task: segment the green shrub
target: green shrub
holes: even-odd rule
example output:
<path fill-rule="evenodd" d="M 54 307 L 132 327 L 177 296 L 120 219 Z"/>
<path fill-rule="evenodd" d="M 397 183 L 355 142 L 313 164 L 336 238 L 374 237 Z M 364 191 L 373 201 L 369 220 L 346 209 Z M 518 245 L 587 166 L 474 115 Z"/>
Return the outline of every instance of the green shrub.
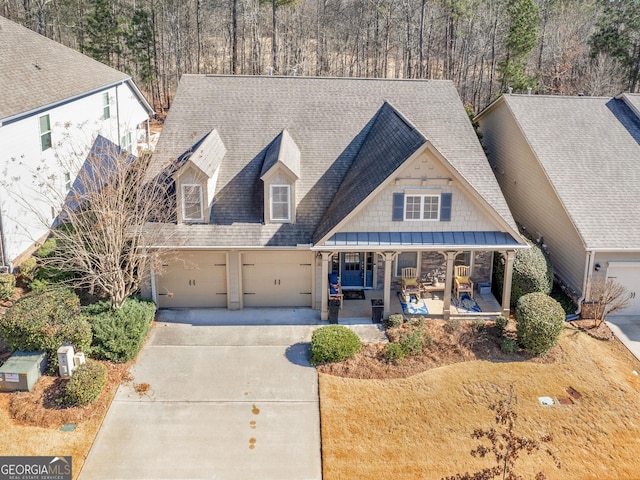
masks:
<path fill-rule="evenodd" d="M 510 302 L 511 306 L 515 306 L 520 297 L 529 293 L 540 292 L 548 295 L 551 293 L 553 285 L 553 269 L 549 257 L 539 246 L 532 242 L 528 241 L 531 247 L 530 249 L 520 249 L 516 251 L 514 259 L 512 283 Z M 494 257 L 494 278 L 493 283 L 496 295 L 501 299 L 504 275 L 505 261 L 504 256 L 497 254 Z"/>
<path fill-rule="evenodd" d="M 15 278 L 13 274 L 7 273 L 0 273 L 0 300 L 8 301 L 12 299 L 15 293 Z"/>
<path fill-rule="evenodd" d="M 34 294 L 44 292 L 49 289 L 54 288 L 52 283 L 47 280 L 41 279 L 36 278 L 30 282 L 29 287 Z"/>
<path fill-rule="evenodd" d="M 404 348 L 398 343 L 393 342 L 387 344 L 385 348 L 385 355 L 388 360 L 397 365 L 397 364 L 401 363 L 405 356 Z"/>
<path fill-rule="evenodd" d="M 516 306 L 515 314 L 517 323 L 516 330 L 519 344 L 533 355 L 541 355 L 549 351 L 557 342 L 564 326 L 565 314 L 560 304 L 554 299 L 543 293 L 530 293 L 520 298 Z"/>
<path fill-rule="evenodd" d="M 388 318 L 386 322 L 386 326 L 389 328 L 397 328 L 401 326 L 404 322 L 404 316 L 401 314 L 393 314 L 388 317 Z"/>
<path fill-rule="evenodd" d="M 66 282 L 74 277 L 74 273 L 69 271 L 59 269 L 49 265 L 44 265 L 36 271 L 35 277 L 34 281 L 39 280 L 43 281 L 49 284 L 62 284 Z"/>
<path fill-rule="evenodd" d="M 311 340 L 311 364 L 316 365 L 323 363 L 340 362 L 352 357 L 361 350 L 361 342 L 358 336 L 352 331 L 346 327 L 338 325 L 322 326 L 314 331 Z"/>
<path fill-rule="evenodd" d="M 128 298 L 120 309 L 112 310 L 109 302 L 100 302 L 84 308 L 83 313 L 88 314 L 93 332 L 93 353 L 97 358 L 124 363 L 135 357 L 139 352 L 148 333 L 152 322 L 155 316 L 155 303 L 132 298 Z"/>
<path fill-rule="evenodd" d="M 499 335 L 503 335 L 509 322 L 509 319 L 503 316 L 497 316 L 495 320 L 495 325 L 498 331 Z"/>
<path fill-rule="evenodd" d="M 51 256 L 55 251 L 57 247 L 57 243 L 55 238 L 48 238 L 44 243 L 35 253 L 35 256 L 39 258 L 46 258 Z"/>
<path fill-rule="evenodd" d="M 482 332 L 485 328 L 486 327 L 486 323 L 484 319 L 480 318 L 476 318 L 472 320 L 472 325 L 474 329 L 478 332 Z"/>
<path fill-rule="evenodd" d="M 78 297 L 68 289 L 59 288 L 37 294 L 31 294 L 21 298 L 0 319 L 0 332 L 5 341 L 10 348 L 28 351 L 43 350 L 48 354 L 49 365 L 52 370 L 57 367 L 57 350 L 65 341 L 70 343 L 78 351 L 87 351 L 91 343 L 91 328 L 86 319 L 81 315 Z"/>
<path fill-rule="evenodd" d="M 33 279 L 36 271 L 37 265 L 37 260 L 33 257 L 29 257 L 22 262 L 19 267 L 20 273 L 22 276 L 29 280 Z"/>
<path fill-rule="evenodd" d="M 107 368 L 101 363 L 89 359 L 85 364 L 81 365 L 75 370 L 71 379 L 67 382 L 64 403 L 71 406 L 85 406 L 93 402 L 100 394 L 106 383 L 107 375 Z"/>
<path fill-rule="evenodd" d="M 500 347 L 503 352 L 508 354 L 515 353 L 518 349 L 517 341 L 511 338 L 504 338 L 501 343 Z"/>
<path fill-rule="evenodd" d="M 400 339 L 399 343 L 405 355 L 417 355 L 422 354 L 424 343 L 423 333 L 422 329 L 417 329 L 412 332 L 403 334 Z"/>

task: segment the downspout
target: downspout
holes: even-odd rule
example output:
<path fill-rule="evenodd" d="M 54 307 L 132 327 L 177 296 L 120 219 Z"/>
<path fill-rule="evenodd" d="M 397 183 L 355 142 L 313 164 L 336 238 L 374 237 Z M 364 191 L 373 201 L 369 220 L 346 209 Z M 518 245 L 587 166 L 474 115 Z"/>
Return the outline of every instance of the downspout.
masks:
<path fill-rule="evenodd" d="M 120 109 L 119 98 L 118 89 L 119 85 L 116 85 L 115 89 L 116 103 L 116 109 L 117 131 L 117 137 L 116 141 L 117 145 L 121 147 L 121 138 L 122 138 L 120 134 Z"/>
<path fill-rule="evenodd" d="M 2 216 L 2 212 L 0 208 L 0 266 L 2 271 L 7 268 L 6 260 L 5 255 L 6 248 L 4 230 L 3 232 Z"/>
<path fill-rule="evenodd" d="M 592 250 L 587 250 L 585 262 L 585 271 L 583 277 L 584 278 L 583 283 L 582 293 L 578 300 L 578 306 L 575 314 L 580 316 L 582 304 L 586 297 L 587 292 L 590 292 L 592 276 L 594 266 L 595 256 L 595 252 Z"/>

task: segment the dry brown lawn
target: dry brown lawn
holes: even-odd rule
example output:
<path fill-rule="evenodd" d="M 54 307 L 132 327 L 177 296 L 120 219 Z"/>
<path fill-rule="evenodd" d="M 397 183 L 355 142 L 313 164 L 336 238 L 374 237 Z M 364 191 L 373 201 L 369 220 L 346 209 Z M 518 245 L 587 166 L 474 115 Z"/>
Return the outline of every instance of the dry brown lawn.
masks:
<path fill-rule="evenodd" d="M 368 360 L 356 359 L 349 368 L 320 369 L 320 392 L 324 480 L 393 479 L 437 479 L 458 473 L 474 472 L 494 464 L 491 459 L 475 459 L 469 454 L 479 443 L 470 437 L 474 429 L 495 427 L 494 417 L 488 406 L 506 397 L 513 383 L 516 393 L 517 433 L 535 438 L 548 433 L 554 435 L 550 448 L 560 459 L 562 465 L 559 471 L 546 454 L 522 455 L 517 464 L 519 474 L 531 479 L 540 469 L 551 479 L 640 479 L 640 377 L 633 371 L 640 372 L 640 363 L 617 340 L 605 341 L 595 339 L 573 326 L 567 326 L 559 343 L 546 358 L 532 359 L 522 355 L 492 357 L 488 347 L 474 348 L 468 337 L 452 356 L 466 361 L 451 363 L 446 355 L 428 354 L 432 360 L 422 363 L 422 372 L 403 378 L 393 378 L 393 366 L 379 367 L 383 378 L 358 379 L 338 377 L 334 373 L 358 376 L 357 364 L 373 363 L 376 347 L 371 346 L 361 355 L 370 356 Z M 573 387 L 582 397 L 570 405 L 541 406 L 539 396 L 568 397 L 566 387 Z M 443 348 L 438 342 L 431 349 Z"/>

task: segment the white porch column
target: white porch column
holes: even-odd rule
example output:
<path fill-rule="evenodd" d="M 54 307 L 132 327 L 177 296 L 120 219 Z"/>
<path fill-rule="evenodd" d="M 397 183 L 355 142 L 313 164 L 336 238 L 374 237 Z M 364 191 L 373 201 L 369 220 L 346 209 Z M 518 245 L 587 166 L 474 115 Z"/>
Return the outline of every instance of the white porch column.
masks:
<path fill-rule="evenodd" d="M 502 310 L 501 312 L 504 317 L 508 318 L 510 313 L 510 301 L 512 282 L 512 275 L 513 267 L 515 256 L 515 250 L 506 251 L 505 259 L 504 278 L 503 285 L 502 306 Z"/>
<path fill-rule="evenodd" d="M 388 318 L 390 311 L 391 285 L 391 282 L 393 265 L 393 261 L 397 254 L 394 252 L 380 252 L 385 262 L 383 300 L 384 301 L 383 318 Z"/>
<path fill-rule="evenodd" d="M 325 321 L 328 320 L 328 265 L 332 256 L 332 252 L 321 252 L 322 259 L 321 272 L 321 320 Z"/>
<path fill-rule="evenodd" d="M 451 295 L 453 282 L 454 270 L 454 263 L 457 252 L 453 251 L 446 251 L 446 264 L 445 285 L 445 289 L 443 295 L 443 316 L 446 321 L 450 318 L 451 308 Z"/>

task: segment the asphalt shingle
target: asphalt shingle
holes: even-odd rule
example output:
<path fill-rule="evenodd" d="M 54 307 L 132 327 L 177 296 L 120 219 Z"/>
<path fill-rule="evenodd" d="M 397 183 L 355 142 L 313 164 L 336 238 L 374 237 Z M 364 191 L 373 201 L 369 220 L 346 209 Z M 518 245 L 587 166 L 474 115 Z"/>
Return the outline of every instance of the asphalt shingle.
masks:
<path fill-rule="evenodd" d="M 568 97 L 525 95 L 505 95 L 504 100 L 513 114 L 587 248 L 606 248 L 619 249 L 640 247 L 640 138 L 640 120 L 623 99 L 592 97 Z"/>
<path fill-rule="evenodd" d="M 0 121 L 43 107 L 48 106 L 130 79 L 127 75 L 0 16 L 0 43 L 2 50 L 0 59 Z"/>
<path fill-rule="evenodd" d="M 212 225 L 192 229 L 187 226 L 179 226 L 181 240 L 188 245 L 206 242 L 217 245 L 287 246 L 312 243 L 315 231 L 325 232 L 357 202 L 365 198 L 397 164 L 426 139 L 438 149 L 458 172 L 515 231 L 515 224 L 454 86 L 451 81 L 437 81 L 293 77 L 262 77 L 183 75 L 153 158 L 154 174 L 159 172 L 211 130 L 216 129 L 228 151 L 221 165 L 211 217 Z M 268 148 L 285 129 L 300 151 L 299 179 L 296 184 L 296 224 L 263 225 L 263 185 L 260 179 Z M 372 131 L 365 150 L 378 158 L 395 147 L 402 151 L 381 164 L 380 172 L 366 170 L 365 154 L 358 155 Z M 381 116 L 388 116 L 389 125 L 375 124 Z M 345 203 L 334 199 L 338 191 Z"/>

